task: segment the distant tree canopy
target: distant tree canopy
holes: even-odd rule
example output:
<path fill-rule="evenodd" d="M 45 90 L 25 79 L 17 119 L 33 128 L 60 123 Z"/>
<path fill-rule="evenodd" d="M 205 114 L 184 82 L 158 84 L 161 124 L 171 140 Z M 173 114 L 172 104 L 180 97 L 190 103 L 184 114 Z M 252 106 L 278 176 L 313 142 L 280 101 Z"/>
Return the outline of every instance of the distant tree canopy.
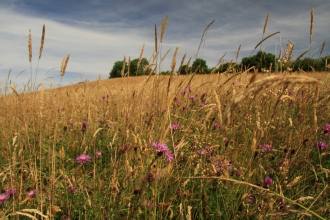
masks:
<path fill-rule="evenodd" d="M 266 53 L 262 51 L 259 51 L 257 54 L 250 57 L 244 57 L 242 60 L 242 62 L 243 68 L 247 69 L 253 66 L 255 66 L 260 72 L 262 68 L 269 69 L 272 62 L 272 70 L 275 70 L 275 65 L 276 59 L 275 55 L 274 55 L 270 53 Z"/>
<path fill-rule="evenodd" d="M 129 75 L 132 76 L 136 76 L 147 75 L 149 74 L 151 70 L 149 69 L 148 68 L 145 72 L 144 70 L 149 64 L 148 60 L 146 58 L 142 58 L 140 62 L 139 68 L 137 68 L 139 59 L 135 59 L 130 61 L 130 68 Z M 114 64 L 112 69 L 109 74 L 109 78 L 114 78 L 123 76 L 121 74 L 121 73 L 123 66 L 123 61 L 116 61 Z M 125 67 L 124 74 L 127 74 L 128 72 L 128 65 L 126 62 Z"/>
<path fill-rule="evenodd" d="M 197 74 L 210 73 L 210 72 L 206 63 L 206 61 L 200 58 L 197 58 L 193 63 L 191 69 L 191 71 L 196 73 Z"/>
<path fill-rule="evenodd" d="M 218 73 L 229 72 L 234 72 L 240 69 L 244 70 L 254 66 L 260 71 L 263 69 L 269 70 L 271 66 L 272 71 L 282 71 L 287 70 L 287 67 L 292 68 L 294 72 L 295 70 L 314 71 L 324 71 L 330 69 L 330 56 L 326 56 L 322 58 L 305 58 L 294 61 L 290 61 L 286 63 L 282 63 L 278 62 L 274 54 L 259 51 L 257 54 L 249 57 L 244 57 L 241 63 L 230 62 L 226 62 L 222 64 L 217 69 L 216 67 L 208 68 L 206 61 L 204 59 L 198 58 L 193 62 L 191 68 L 187 65 L 183 65 L 177 70 L 177 74 L 185 75 L 193 73 L 200 74 L 208 74 L 212 72 Z M 146 58 L 142 58 L 138 69 L 138 63 L 139 59 L 135 59 L 130 61 L 130 68 L 129 75 L 134 76 L 149 75 L 152 70 L 150 69 L 152 68 L 144 69 L 150 64 Z M 109 74 L 109 78 L 122 77 L 121 73 L 123 66 L 123 61 L 116 61 L 114 64 L 112 69 Z M 163 70 L 160 74 L 162 75 L 166 75 L 170 74 L 170 71 Z M 125 66 L 124 75 L 127 75 L 128 71 L 128 66 L 126 62 Z"/>

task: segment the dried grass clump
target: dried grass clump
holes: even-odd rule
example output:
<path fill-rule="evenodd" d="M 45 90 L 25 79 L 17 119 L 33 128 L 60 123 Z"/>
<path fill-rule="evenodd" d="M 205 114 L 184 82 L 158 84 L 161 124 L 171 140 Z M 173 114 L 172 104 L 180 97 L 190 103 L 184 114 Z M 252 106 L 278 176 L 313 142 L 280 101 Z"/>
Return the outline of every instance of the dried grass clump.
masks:
<path fill-rule="evenodd" d="M 291 59 L 293 57 L 294 41 L 293 43 L 290 39 L 287 41 L 290 41 L 286 44 L 287 48 L 284 53 L 283 57 L 279 59 L 279 62 L 288 63 Z"/>
<path fill-rule="evenodd" d="M 311 9 L 311 14 L 310 29 L 310 45 L 312 42 L 313 29 L 314 21 L 314 8 Z"/>
<path fill-rule="evenodd" d="M 44 45 L 45 33 L 45 25 L 43 25 L 43 27 L 41 41 L 39 53 L 39 60 L 41 58 L 43 50 Z"/>
<path fill-rule="evenodd" d="M 67 57 L 63 58 L 60 71 L 60 75 L 62 78 L 65 74 L 66 69 L 70 56 L 70 54 L 68 54 Z"/>
<path fill-rule="evenodd" d="M 29 56 L 28 54 L 29 62 L 33 61 L 32 60 L 32 40 L 31 29 L 29 30 L 28 41 L 28 46 Z"/>
<path fill-rule="evenodd" d="M 270 76 L 260 80 L 256 81 L 249 86 L 246 91 L 243 92 L 234 99 L 231 103 L 226 112 L 224 124 L 227 125 L 229 124 L 231 115 L 233 111 L 237 108 L 240 102 L 246 99 L 252 95 L 255 96 L 262 90 L 266 88 L 274 87 L 280 84 L 317 84 L 322 83 L 316 79 L 309 77 L 305 76 L 301 76 L 291 75 L 289 76 Z"/>

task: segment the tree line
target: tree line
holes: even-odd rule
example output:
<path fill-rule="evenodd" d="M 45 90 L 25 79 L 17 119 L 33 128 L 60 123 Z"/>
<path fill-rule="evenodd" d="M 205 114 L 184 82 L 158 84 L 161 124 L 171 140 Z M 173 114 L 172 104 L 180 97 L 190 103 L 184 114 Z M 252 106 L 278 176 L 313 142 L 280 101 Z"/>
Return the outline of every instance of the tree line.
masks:
<path fill-rule="evenodd" d="M 291 71 L 325 71 L 330 69 L 330 56 L 326 56 L 321 58 L 311 58 L 307 57 L 302 59 L 298 57 L 295 61 L 282 62 L 273 54 L 260 51 L 258 53 L 252 56 L 242 58 L 241 63 L 231 62 L 226 62 L 220 63 L 219 67 L 213 67 L 209 68 L 206 61 L 200 58 L 195 59 L 191 65 L 191 67 L 189 63 L 181 66 L 176 73 L 182 75 L 191 73 L 202 74 L 219 73 L 228 72 L 243 71 L 253 66 L 261 72 L 263 72 L 266 70 L 271 72 L 278 71 L 284 71 L 289 69 Z M 148 60 L 146 58 L 142 58 L 139 64 L 139 59 L 135 59 L 125 63 L 125 67 L 123 68 L 124 61 L 116 61 L 114 64 L 112 69 L 109 74 L 109 78 L 121 77 L 127 75 L 134 76 L 149 75 L 153 71 L 149 64 Z M 171 71 L 163 71 L 159 74 L 169 74 Z"/>

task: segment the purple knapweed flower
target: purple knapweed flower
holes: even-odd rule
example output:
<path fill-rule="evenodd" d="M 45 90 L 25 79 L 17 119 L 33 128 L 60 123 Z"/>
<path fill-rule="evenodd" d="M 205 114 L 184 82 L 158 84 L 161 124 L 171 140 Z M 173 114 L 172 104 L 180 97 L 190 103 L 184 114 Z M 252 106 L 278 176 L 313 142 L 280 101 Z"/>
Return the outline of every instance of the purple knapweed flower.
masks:
<path fill-rule="evenodd" d="M 143 181 L 152 182 L 154 180 L 154 176 L 153 173 L 149 172 L 151 173 L 148 173 L 146 177 L 145 177 Z"/>
<path fill-rule="evenodd" d="M 264 145 L 259 145 L 262 149 L 262 150 L 266 152 L 269 151 L 273 151 L 273 147 L 271 145 L 267 144 L 262 144 Z"/>
<path fill-rule="evenodd" d="M 174 157 L 173 156 L 166 145 L 167 144 L 157 143 L 159 142 L 154 142 L 150 145 L 156 148 L 157 149 L 157 153 L 161 154 L 164 153 L 165 155 L 166 160 L 170 161 L 174 160 Z"/>
<path fill-rule="evenodd" d="M 78 191 L 79 190 L 73 187 L 69 187 L 67 188 L 68 192 L 73 193 L 77 193 Z"/>
<path fill-rule="evenodd" d="M 2 193 L 4 194 L 0 194 L 0 204 L 4 203 L 6 201 L 10 198 L 10 195 L 6 193 Z"/>
<path fill-rule="evenodd" d="M 192 88 L 193 87 L 189 86 L 189 92 L 192 92 Z"/>
<path fill-rule="evenodd" d="M 328 148 L 329 147 L 327 143 L 323 142 L 317 142 L 316 144 L 315 142 L 315 147 L 317 147 L 321 150 L 324 150 Z"/>
<path fill-rule="evenodd" d="M 104 95 L 103 94 L 102 99 L 105 99 L 107 97 Z"/>
<path fill-rule="evenodd" d="M 97 150 L 96 155 L 97 158 L 102 157 L 102 152 L 98 151 Z"/>
<path fill-rule="evenodd" d="M 255 196 L 253 195 L 249 195 L 247 199 L 248 203 L 253 204 L 255 201 Z"/>
<path fill-rule="evenodd" d="M 154 204 L 149 200 L 143 200 L 145 201 L 141 201 L 141 205 L 148 208 L 153 208 L 154 206 Z"/>
<path fill-rule="evenodd" d="M 10 196 L 11 196 L 16 193 L 16 188 L 12 188 L 14 189 L 9 189 L 4 192 L 9 195 Z"/>
<path fill-rule="evenodd" d="M 179 101 L 177 97 L 175 97 L 174 100 L 173 100 L 175 104 L 178 104 Z"/>
<path fill-rule="evenodd" d="M 330 124 L 326 123 L 328 124 L 326 124 L 322 127 L 325 134 L 326 133 L 330 133 Z"/>
<path fill-rule="evenodd" d="M 293 95 L 294 93 L 294 91 L 289 89 L 288 91 L 288 95 Z"/>
<path fill-rule="evenodd" d="M 219 125 L 216 123 L 214 123 L 213 126 L 213 130 L 218 130 L 219 129 Z"/>
<path fill-rule="evenodd" d="M 264 179 L 263 186 L 265 188 L 270 188 L 272 184 L 272 180 L 273 181 L 271 177 L 267 177 Z"/>
<path fill-rule="evenodd" d="M 179 130 L 181 128 L 179 124 L 171 124 L 171 129 L 174 130 Z"/>
<path fill-rule="evenodd" d="M 194 100 L 196 97 L 196 95 L 193 95 L 189 96 L 189 99 Z"/>
<path fill-rule="evenodd" d="M 186 90 L 182 90 L 181 93 L 182 95 L 186 95 L 187 94 Z"/>
<path fill-rule="evenodd" d="M 89 155 L 83 154 L 81 155 L 76 158 L 76 162 L 80 163 L 81 164 L 85 164 L 83 163 L 90 162 L 91 161 L 91 157 Z"/>
<path fill-rule="evenodd" d="M 82 131 L 86 131 L 87 127 L 87 123 L 88 122 L 84 121 L 82 123 Z"/>
<path fill-rule="evenodd" d="M 189 106 L 187 105 L 185 106 L 184 107 L 183 105 L 182 110 L 188 110 L 189 108 Z"/>
<path fill-rule="evenodd" d="M 32 190 L 27 194 L 27 198 L 31 198 L 29 199 L 36 197 L 37 193 L 37 190 Z"/>

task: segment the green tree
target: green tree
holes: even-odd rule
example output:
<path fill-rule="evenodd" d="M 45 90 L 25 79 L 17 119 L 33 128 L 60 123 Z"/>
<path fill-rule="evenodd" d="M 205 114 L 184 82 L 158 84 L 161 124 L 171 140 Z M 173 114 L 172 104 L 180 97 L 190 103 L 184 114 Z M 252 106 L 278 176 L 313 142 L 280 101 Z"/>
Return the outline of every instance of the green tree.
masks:
<path fill-rule="evenodd" d="M 140 62 L 139 68 L 137 68 L 138 63 L 139 59 L 135 59 L 130 62 L 130 75 L 133 76 L 137 76 L 146 75 L 150 73 L 150 71 L 148 70 L 144 73 L 143 71 L 145 67 L 149 65 L 149 63 L 147 59 L 146 58 L 142 58 Z"/>
<path fill-rule="evenodd" d="M 114 64 L 112 69 L 109 74 L 109 78 L 112 78 L 121 77 L 121 72 L 123 65 L 123 61 L 116 61 Z M 127 68 L 127 63 L 125 66 L 125 72 L 127 72 L 128 66 Z"/>
<path fill-rule="evenodd" d="M 270 53 L 266 53 L 262 51 L 259 51 L 257 54 L 250 57 L 245 57 L 242 59 L 242 63 L 243 67 L 247 69 L 248 68 L 254 66 L 255 66 L 260 72 L 262 68 L 269 69 L 272 62 L 272 70 L 276 69 L 274 63 L 276 59 L 275 55 L 274 55 Z"/>
<path fill-rule="evenodd" d="M 209 73 L 209 70 L 205 60 L 198 58 L 193 62 L 191 69 L 191 71 L 196 73 L 199 74 L 205 73 Z"/>
<path fill-rule="evenodd" d="M 191 67 L 189 67 L 186 65 L 182 65 L 178 72 L 178 74 L 182 75 L 186 75 L 190 73 L 191 71 Z"/>

